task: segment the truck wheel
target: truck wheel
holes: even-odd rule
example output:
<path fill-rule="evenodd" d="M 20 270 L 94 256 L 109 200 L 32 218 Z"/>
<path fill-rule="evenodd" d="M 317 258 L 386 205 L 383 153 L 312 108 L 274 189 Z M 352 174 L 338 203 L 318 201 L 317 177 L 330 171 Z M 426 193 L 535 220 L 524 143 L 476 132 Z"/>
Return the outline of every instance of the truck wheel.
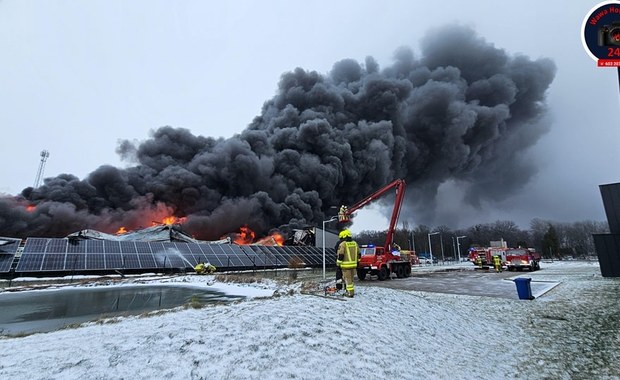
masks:
<path fill-rule="evenodd" d="M 367 271 L 362 269 L 358 269 L 357 272 L 357 276 L 360 281 L 364 281 L 366 277 L 367 273 Z"/>
<path fill-rule="evenodd" d="M 389 272 L 386 266 L 382 266 L 378 274 L 378 278 L 381 282 L 382 281 L 386 280 L 389 276 Z"/>
<path fill-rule="evenodd" d="M 397 278 L 403 278 L 404 276 L 404 267 L 402 265 L 398 265 L 396 268 L 396 272 Z"/>
<path fill-rule="evenodd" d="M 405 267 L 405 272 L 404 270 L 405 277 L 410 277 L 411 275 L 411 267 L 412 266 L 408 265 L 406 266 Z"/>

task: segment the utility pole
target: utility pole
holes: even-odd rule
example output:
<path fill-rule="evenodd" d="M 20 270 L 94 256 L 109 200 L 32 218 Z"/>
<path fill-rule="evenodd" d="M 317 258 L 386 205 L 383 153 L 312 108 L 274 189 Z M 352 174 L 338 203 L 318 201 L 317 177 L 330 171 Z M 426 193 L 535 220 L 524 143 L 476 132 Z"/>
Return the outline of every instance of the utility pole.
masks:
<path fill-rule="evenodd" d="M 40 159 L 40 163 L 35 179 L 33 188 L 38 188 L 40 185 L 42 180 L 46 162 L 49 156 L 49 151 L 45 150 L 44 150 L 40 152 L 41 161 Z"/>

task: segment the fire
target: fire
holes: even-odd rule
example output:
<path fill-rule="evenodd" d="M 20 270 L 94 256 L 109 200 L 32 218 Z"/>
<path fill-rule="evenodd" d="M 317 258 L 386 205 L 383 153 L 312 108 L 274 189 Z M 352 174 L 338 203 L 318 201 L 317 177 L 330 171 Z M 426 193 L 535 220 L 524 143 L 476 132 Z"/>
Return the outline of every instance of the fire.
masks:
<path fill-rule="evenodd" d="M 251 230 L 248 226 L 244 226 L 240 227 L 240 232 L 236 234 L 236 236 L 233 240 L 233 242 L 240 245 L 244 245 L 253 243 L 255 236 L 255 232 Z"/>
<path fill-rule="evenodd" d="M 274 233 L 270 235 L 260 239 L 255 243 L 256 245 L 273 246 L 282 246 L 284 243 L 284 238 L 281 234 L 277 233 Z"/>
<path fill-rule="evenodd" d="M 153 222 L 153 225 L 161 224 L 166 225 L 181 224 L 185 222 L 187 218 L 185 217 L 180 217 L 180 218 L 173 216 L 169 216 L 162 218 L 161 222 Z"/>
<path fill-rule="evenodd" d="M 127 233 L 127 231 L 125 227 L 121 227 L 117 230 L 116 235 L 121 235 Z"/>
<path fill-rule="evenodd" d="M 37 208 L 33 205 L 29 205 L 27 206 L 26 207 L 26 211 L 31 212 L 32 212 Z"/>
<path fill-rule="evenodd" d="M 278 246 L 283 246 L 285 241 L 284 236 L 279 233 L 276 232 L 271 235 Z"/>
<path fill-rule="evenodd" d="M 268 236 L 259 239 L 255 241 L 255 232 L 248 227 L 244 226 L 240 228 L 240 232 L 236 234 L 236 236 L 233 240 L 234 244 L 244 245 L 253 244 L 257 245 L 272 246 L 280 246 L 284 245 L 285 240 L 282 234 L 275 232 Z"/>

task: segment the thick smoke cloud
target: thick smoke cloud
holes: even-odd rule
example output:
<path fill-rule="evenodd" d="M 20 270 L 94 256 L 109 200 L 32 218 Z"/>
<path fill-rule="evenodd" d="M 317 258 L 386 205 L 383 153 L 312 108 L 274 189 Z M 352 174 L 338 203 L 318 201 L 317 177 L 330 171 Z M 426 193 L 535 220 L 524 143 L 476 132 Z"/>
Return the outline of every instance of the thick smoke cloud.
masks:
<path fill-rule="evenodd" d="M 405 178 L 408 184 L 405 217 L 416 223 L 432 223 L 434 204 L 440 184 L 455 180 L 461 187 L 464 199 L 472 205 L 500 200 L 518 191 L 535 173 L 536 163 L 529 161 L 526 152 L 549 128 L 544 123 L 546 91 L 554 78 L 555 65 L 549 60 L 510 55 L 478 36 L 469 27 L 453 26 L 434 30 L 423 39 L 420 58 L 407 48 L 397 49 L 393 65 L 382 69 L 373 58 L 367 58 L 363 64 L 351 59 L 338 61 L 327 76 L 299 68 L 282 75 L 276 95 L 265 103 L 261 112 L 242 133 L 228 139 L 195 136 L 187 130 L 168 126 L 157 129 L 149 139 L 140 143 L 122 142 L 116 151 L 133 166 L 123 169 L 103 165 L 83 179 L 68 174 L 46 179 L 42 187 L 25 189 L 19 197 L 10 197 L 0 200 L 0 236 L 62 236 L 86 227 L 112 232 L 122 226 L 130 229 L 148 225 L 151 221 L 169 215 L 188 218 L 184 228 L 200 239 L 215 239 L 246 224 L 261 235 L 284 225 L 320 224 L 332 206 L 355 203 L 396 178 Z M 29 212 L 26 205 L 37 205 Z"/>

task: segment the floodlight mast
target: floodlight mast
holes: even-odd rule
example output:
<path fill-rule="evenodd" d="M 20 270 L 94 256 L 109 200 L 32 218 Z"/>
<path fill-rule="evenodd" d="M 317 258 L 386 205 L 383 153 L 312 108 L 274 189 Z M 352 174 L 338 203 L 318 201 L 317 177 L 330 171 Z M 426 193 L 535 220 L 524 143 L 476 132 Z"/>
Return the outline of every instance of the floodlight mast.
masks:
<path fill-rule="evenodd" d="M 40 154 L 41 159 L 40 162 L 39 166 L 35 179 L 33 187 L 37 189 L 40 185 L 42 180 L 46 162 L 49 156 L 49 151 L 45 150 L 42 150 Z"/>

